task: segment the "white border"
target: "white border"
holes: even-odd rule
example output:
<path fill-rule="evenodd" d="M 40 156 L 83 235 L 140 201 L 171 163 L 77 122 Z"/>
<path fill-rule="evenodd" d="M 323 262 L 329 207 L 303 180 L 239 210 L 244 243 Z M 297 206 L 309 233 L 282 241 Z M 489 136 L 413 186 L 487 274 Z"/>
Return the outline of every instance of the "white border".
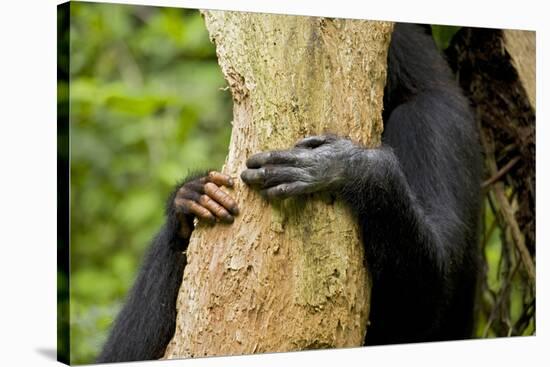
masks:
<path fill-rule="evenodd" d="M 1 353 L 2 365 L 11 366 L 55 365 L 56 321 L 56 214 L 56 90 L 56 0 L 21 1 L 13 0 L 2 4 L 0 14 L 0 86 L 2 90 L 0 106 L 0 206 L 1 210 L 0 241 L 2 252 L 0 256 L 1 308 L 0 313 Z M 330 2 L 289 0 L 265 1 L 156 0 L 152 1 L 116 1 L 123 3 L 255 11 L 294 14 L 406 21 L 439 24 L 453 24 L 504 28 L 537 29 L 537 94 L 538 98 L 537 151 L 537 188 L 549 187 L 546 159 L 550 140 L 548 133 L 546 107 L 540 102 L 546 100 L 548 81 L 544 63 L 548 58 L 548 25 L 546 3 L 540 0 L 516 1 L 408 1 L 404 0 L 370 1 L 339 0 Z M 544 349 L 550 342 L 548 335 L 548 263 L 548 223 L 544 216 L 549 196 L 540 188 L 537 193 L 538 226 L 537 273 L 538 288 L 536 337 L 336 350 L 161 362 L 163 366 L 251 366 L 312 365 L 331 366 L 345 364 L 383 365 L 462 366 L 493 365 L 498 366 L 541 365 L 549 359 Z M 134 365 L 160 365 L 143 362 Z"/>

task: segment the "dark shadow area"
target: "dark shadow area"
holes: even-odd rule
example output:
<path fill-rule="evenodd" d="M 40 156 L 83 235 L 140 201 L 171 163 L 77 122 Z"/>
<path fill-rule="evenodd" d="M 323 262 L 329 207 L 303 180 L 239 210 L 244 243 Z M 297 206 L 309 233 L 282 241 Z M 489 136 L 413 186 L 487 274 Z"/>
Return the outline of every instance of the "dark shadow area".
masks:
<path fill-rule="evenodd" d="M 69 286 L 69 173 L 69 53 L 70 3 L 65 3 L 58 6 L 57 11 L 57 86 L 58 90 L 57 111 L 57 221 L 57 305 L 57 359 L 61 362 L 69 364 L 70 359 Z M 55 356 L 56 351 L 45 350 L 44 354 Z"/>
<path fill-rule="evenodd" d="M 57 350 L 52 348 L 40 348 L 36 350 L 38 353 L 48 359 L 56 361 L 57 359 Z"/>

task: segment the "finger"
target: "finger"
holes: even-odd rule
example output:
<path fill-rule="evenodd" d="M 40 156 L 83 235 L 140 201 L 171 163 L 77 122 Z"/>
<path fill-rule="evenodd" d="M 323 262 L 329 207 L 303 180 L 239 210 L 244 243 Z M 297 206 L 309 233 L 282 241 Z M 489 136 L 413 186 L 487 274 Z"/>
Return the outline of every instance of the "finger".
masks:
<path fill-rule="evenodd" d="M 269 199 L 284 199 L 289 197 L 307 193 L 310 186 L 310 184 L 303 182 L 295 182 L 291 183 L 287 183 L 272 187 L 268 189 L 261 191 L 261 194 L 265 197 Z"/>
<path fill-rule="evenodd" d="M 215 171 L 211 171 L 208 175 L 208 179 L 209 181 L 214 183 L 219 186 L 223 185 L 224 186 L 229 187 L 233 187 L 234 181 L 233 183 L 233 179 L 229 176 Z"/>
<path fill-rule="evenodd" d="M 215 216 L 206 208 L 200 205 L 196 202 L 191 200 L 182 198 L 178 198 L 176 201 L 176 205 L 180 206 L 184 208 L 184 212 L 193 214 L 200 219 L 202 219 L 210 223 L 215 223 Z"/>
<path fill-rule="evenodd" d="M 253 169 L 245 169 L 241 174 L 241 179 L 246 183 L 250 185 L 259 185 L 263 184 L 265 177 L 265 168 L 261 167 L 263 168 Z"/>
<path fill-rule="evenodd" d="M 227 210 L 207 195 L 201 195 L 198 203 L 207 209 L 217 217 L 223 221 L 229 223 L 233 223 L 234 219 Z"/>
<path fill-rule="evenodd" d="M 283 151 L 275 151 L 263 152 L 255 154 L 248 158 L 246 164 L 248 168 L 259 168 L 262 166 L 269 164 L 294 164 L 297 160 L 296 152 L 289 150 Z"/>
<path fill-rule="evenodd" d="M 300 181 L 304 181 L 306 182 L 312 178 L 307 174 L 305 170 L 295 167 L 268 167 L 264 169 L 265 175 L 263 184 L 263 188 L 276 186 L 285 183 L 291 183 Z"/>
<path fill-rule="evenodd" d="M 313 136 L 307 137 L 299 141 L 298 142 L 295 146 L 297 148 L 315 148 L 327 142 L 327 136 L 325 135 L 321 135 L 319 136 Z"/>
<path fill-rule="evenodd" d="M 241 177 L 248 185 L 257 185 L 265 188 L 275 186 L 284 183 L 288 183 L 298 181 L 306 181 L 310 178 L 304 170 L 296 167 L 284 167 L 270 166 L 268 167 L 264 167 L 257 169 L 249 169 L 245 170 L 241 173 Z"/>
<path fill-rule="evenodd" d="M 235 215 L 237 215 L 239 212 L 236 202 L 226 193 L 213 183 L 207 183 L 204 188 L 205 190 L 205 194 L 207 195 Z"/>

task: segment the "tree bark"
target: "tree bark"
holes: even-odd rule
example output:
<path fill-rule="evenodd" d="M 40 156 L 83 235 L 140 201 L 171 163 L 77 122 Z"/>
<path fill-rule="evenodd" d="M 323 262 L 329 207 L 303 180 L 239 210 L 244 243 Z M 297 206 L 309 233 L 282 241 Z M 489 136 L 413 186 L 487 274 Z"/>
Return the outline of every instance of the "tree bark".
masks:
<path fill-rule="evenodd" d="M 520 80 L 525 90 L 532 108 L 536 110 L 536 33 L 533 31 L 511 30 L 503 30 L 504 45 L 517 72 Z"/>
<path fill-rule="evenodd" d="M 179 295 L 176 332 L 166 351 L 165 358 L 242 354 L 362 345 L 366 333 L 370 296 L 370 285 L 357 224 L 348 209 L 338 199 L 327 194 L 317 194 L 298 199 L 288 199 L 280 203 L 268 203 L 237 179 L 235 188 L 227 191 L 238 201 L 241 212 L 232 225 L 208 227 L 199 223 L 193 234 L 187 253 L 188 261 Z M 391 23 L 366 21 L 215 11 L 203 11 L 212 41 L 216 44 L 219 63 L 231 90 L 234 102 L 234 121 L 229 153 L 223 171 L 236 178 L 244 168 L 247 156 L 265 150 L 290 148 L 301 137 L 329 132 L 345 135 L 370 147 L 380 144 L 387 53 L 392 27 Z"/>

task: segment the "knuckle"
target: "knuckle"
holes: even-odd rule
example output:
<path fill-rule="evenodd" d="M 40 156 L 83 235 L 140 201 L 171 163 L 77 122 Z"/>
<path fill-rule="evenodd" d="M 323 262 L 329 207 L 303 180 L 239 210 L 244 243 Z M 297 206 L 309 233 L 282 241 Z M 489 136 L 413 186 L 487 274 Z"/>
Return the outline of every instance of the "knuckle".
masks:
<path fill-rule="evenodd" d="M 244 182 L 249 183 L 253 181 L 253 179 L 254 179 L 252 170 L 248 169 L 247 169 L 241 173 L 241 178 Z"/>
<path fill-rule="evenodd" d="M 185 201 L 185 199 L 196 201 L 197 201 L 199 195 L 196 191 L 189 188 L 183 188 L 178 191 L 178 193 L 177 198 L 181 199 Z"/>

